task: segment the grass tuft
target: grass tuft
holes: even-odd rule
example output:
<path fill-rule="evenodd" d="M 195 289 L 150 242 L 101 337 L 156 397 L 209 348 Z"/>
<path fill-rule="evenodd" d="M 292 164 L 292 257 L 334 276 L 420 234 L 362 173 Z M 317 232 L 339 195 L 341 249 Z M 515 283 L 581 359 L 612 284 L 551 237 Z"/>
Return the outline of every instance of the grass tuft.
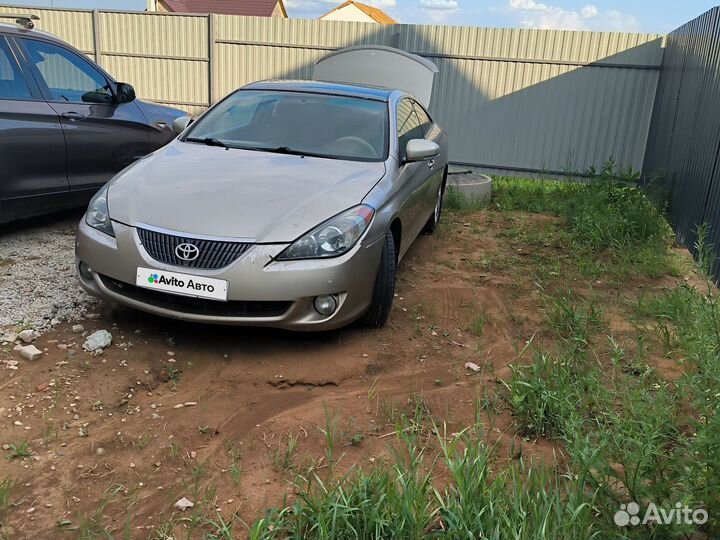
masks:
<path fill-rule="evenodd" d="M 6 459 L 12 461 L 18 459 L 24 459 L 28 458 L 32 456 L 32 451 L 27 440 L 17 445 L 15 444 L 9 444 L 10 449 Z"/>

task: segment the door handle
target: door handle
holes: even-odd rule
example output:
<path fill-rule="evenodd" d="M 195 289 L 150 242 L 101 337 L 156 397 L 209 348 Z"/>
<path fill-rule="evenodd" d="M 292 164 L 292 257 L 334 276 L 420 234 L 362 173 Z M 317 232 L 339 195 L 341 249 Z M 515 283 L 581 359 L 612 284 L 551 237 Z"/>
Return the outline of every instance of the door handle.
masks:
<path fill-rule="evenodd" d="M 75 112 L 71 111 L 71 112 L 62 113 L 61 116 L 67 120 L 76 121 L 85 119 L 86 117 L 85 115 Z"/>

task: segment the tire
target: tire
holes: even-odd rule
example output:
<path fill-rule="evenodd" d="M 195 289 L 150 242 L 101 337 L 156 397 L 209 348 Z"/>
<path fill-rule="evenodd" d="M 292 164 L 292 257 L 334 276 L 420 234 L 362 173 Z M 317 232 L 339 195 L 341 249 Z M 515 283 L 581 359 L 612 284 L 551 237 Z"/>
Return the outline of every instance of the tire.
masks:
<path fill-rule="evenodd" d="M 392 306 L 394 298 L 396 277 L 396 250 L 394 238 L 392 232 L 388 231 L 385 237 L 385 241 L 377 274 L 371 304 L 362 319 L 363 324 L 375 328 L 380 328 L 385 324 L 389 316 Z"/>
<path fill-rule="evenodd" d="M 444 175 L 443 181 L 438 191 L 436 203 L 433 213 L 426 223 L 423 229 L 423 233 L 428 234 L 433 234 L 439 226 L 441 220 L 443 199 L 445 190 L 447 175 L 447 169 Z"/>

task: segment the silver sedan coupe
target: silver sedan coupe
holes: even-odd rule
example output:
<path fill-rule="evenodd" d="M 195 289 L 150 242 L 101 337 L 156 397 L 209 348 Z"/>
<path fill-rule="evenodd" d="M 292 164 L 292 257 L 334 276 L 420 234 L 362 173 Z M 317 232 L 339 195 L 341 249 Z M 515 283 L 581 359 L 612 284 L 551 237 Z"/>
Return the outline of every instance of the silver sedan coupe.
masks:
<path fill-rule="evenodd" d="M 96 194 L 79 226 L 76 244 L 77 269 L 81 285 L 92 294 L 158 315 L 199 322 L 277 327 L 295 330 L 326 330 L 338 328 L 357 320 L 378 328 L 386 322 L 393 303 L 397 265 L 421 231 L 432 233 L 439 224 L 447 175 L 448 150 L 446 134 L 414 96 L 400 90 L 310 81 L 258 82 L 235 91 L 185 128 L 174 141 L 125 169 Z"/>

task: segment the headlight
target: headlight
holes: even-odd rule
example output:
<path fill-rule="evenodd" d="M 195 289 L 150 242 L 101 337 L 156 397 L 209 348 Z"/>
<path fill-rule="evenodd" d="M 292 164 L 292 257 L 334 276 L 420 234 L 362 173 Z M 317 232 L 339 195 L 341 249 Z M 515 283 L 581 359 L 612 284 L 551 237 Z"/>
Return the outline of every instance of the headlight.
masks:
<path fill-rule="evenodd" d="M 374 214 L 374 209 L 366 205 L 360 205 L 335 216 L 304 235 L 293 243 L 276 258 L 280 260 L 285 260 L 315 258 L 327 258 L 342 255 L 351 249 L 361 237 L 369 225 Z"/>
<path fill-rule="evenodd" d="M 85 220 L 88 225 L 104 233 L 114 237 L 114 232 L 109 214 L 107 200 L 108 188 L 104 187 L 94 195 L 90 202 L 85 216 Z"/>

